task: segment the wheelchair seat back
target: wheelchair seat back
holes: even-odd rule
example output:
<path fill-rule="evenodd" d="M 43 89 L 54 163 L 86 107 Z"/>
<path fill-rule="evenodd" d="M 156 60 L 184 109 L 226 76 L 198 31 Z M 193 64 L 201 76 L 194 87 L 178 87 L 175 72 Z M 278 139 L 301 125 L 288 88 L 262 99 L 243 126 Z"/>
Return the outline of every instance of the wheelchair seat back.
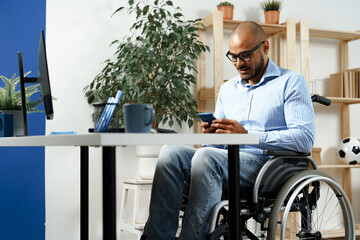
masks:
<path fill-rule="evenodd" d="M 259 198 L 266 199 L 266 202 L 270 203 L 274 201 L 281 188 L 287 180 L 288 180 L 298 172 L 306 170 L 310 168 L 310 165 L 314 166 L 313 160 L 307 156 L 279 156 L 271 159 L 265 164 L 259 173 L 254 186 L 253 195 L 253 202 L 256 203 L 259 201 Z"/>

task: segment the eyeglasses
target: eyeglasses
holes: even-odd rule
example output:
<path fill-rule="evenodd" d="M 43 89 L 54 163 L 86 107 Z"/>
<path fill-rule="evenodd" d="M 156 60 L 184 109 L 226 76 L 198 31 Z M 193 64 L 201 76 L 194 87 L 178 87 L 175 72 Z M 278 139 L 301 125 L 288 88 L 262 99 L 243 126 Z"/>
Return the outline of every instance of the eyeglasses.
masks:
<path fill-rule="evenodd" d="M 230 51 L 229 50 L 226 54 L 226 57 L 232 62 L 237 62 L 238 57 L 241 61 L 248 62 L 251 60 L 251 54 L 259 48 L 265 41 L 263 41 L 260 43 L 255 47 L 249 51 L 245 51 L 240 53 L 237 55 L 230 53 Z"/>

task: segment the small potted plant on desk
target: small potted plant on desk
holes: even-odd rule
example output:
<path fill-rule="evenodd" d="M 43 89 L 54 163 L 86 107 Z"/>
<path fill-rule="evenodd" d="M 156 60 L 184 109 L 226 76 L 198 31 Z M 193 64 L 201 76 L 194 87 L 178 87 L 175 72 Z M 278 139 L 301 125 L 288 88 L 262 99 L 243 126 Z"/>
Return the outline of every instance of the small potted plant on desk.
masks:
<path fill-rule="evenodd" d="M 218 10 L 223 12 L 223 19 L 230 20 L 234 19 L 233 18 L 234 5 L 231 3 L 226 1 L 224 2 L 220 2 L 217 6 L 217 8 Z"/>
<path fill-rule="evenodd" d="M 197 82 L 191 71 L 196 71 L 196 61 L 202 52 L 209 51 L 209 47 L 198 40 L 199 20 L 183 20 L 183 15 L 179 7 L 174 7 L 171 0 L 155 0 L 152 5 L 148 5 L 140 1 L 128 1 L 128 6 L 118 8 L 114 14 L 128 10 L 124 13 L 136 14 L 136 19 L 130 29 L 131 35 L 122 41 L 115 41 L 111 44 L 118 44 L 114 60 L 105 60 L 106 65 L 90 84 L 84 88 L 88 103 L 92 104 L 97 101 L 106 102 L 109 97 L 115 95 L 118 90 L 123 91 L 123 96 L 120 103 L 119 110 L 120 125 L 123 125 L 123 117 L 122 106 L 126 103 L 148 103 L 153 105 L 155 112 L 155 119 L 153 123 L 153 128 L 158 128 L 160 124 L 168 124 L 171 128 L 175 121 L 181 126 L 184 122 L 190 127 L 198 120 L 196 100 L 189 89 Z"/>
<path fill-rule="evenodd" d="M 272 24 L 279 24 L 279 21 L 280 11 L 282 7 L 282 1 L 278 0 L 264 0 L 260 5 L 261 9 L 264 11 L 265 19 L 265 23 Z"/>
<path fill-rule="evenodd" d="M 2 75 L 0 77 L 4 85 L 0 87 L 0 112 L 7 114 L 13 114 L 13 135 L 23 135 L 24 127 L 22 112 L 21 96 L 21 92 L 17 87 L 21 79 L 14 74 L 10 79 Z M 27 111 L 28 113 L 43 112 L 42 110 L 36 109 L 42 102 L 42 98 L 30 101 L 30 97 L 39 92 L 40 93 L 39 84 L 34 84 L 26 87 L 25 90 Z M 31 72 L 27 72 L 25 76 L 29 74 Z"/>

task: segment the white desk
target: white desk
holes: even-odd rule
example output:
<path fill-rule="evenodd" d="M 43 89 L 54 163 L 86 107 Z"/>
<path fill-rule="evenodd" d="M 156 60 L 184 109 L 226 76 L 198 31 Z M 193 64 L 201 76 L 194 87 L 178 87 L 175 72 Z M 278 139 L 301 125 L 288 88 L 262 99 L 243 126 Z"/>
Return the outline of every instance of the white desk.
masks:
<path fill-rule="evenodd" d="M 235 144 L 239 145 L 246 144 L 254 144 L 258 143 L 258 136 L 253 134 L 243 135 L 245 134 L 174 134 L 170 133 L 152 134 L 124 133 L 95 133 L 91 134 L 61 135 L 32 136 L 24 137 L 16 137 L 0 138 L 0 146 L 114 146 L 137 145 L 156 145 L 171 144 L 169 145 L 178 144 L 219 144 L 226 145 Z"/>
<path fill-rule="evenodd" d="M 115 165 L 115 147 L 129 145 L 161 145 L 166 144 L 170 145 L 185 144 L 216 144 L 229 145 L 229 189 L 235 189 L 229 195 L 230 220 L 230 236 L 235 236 L 240 222 L 239 193 L 239 156 L 238 145 L 249 144 L 257 144 L 259 140 L 257 135 L 251 134 L 167 134 L 163 133 L 159 134 L 117 133 L 96 133 L 92 134 L 70 135 L 58 135 L 38 136 L 20 137 L 0 138 L 0 147 L 40 146 L 78 146 L 81 148 L 80 165 L 81 177 L 80 181 L 81 193 L 80 201 L 81 209 L 81 232 L 80 236 L 81 240 L 88 239 L 88 174 L 88 148 L 92 146 L 99 146 L 103 148 L 103 156 L 102 154 L 103 166 L 103 239 L 116 240 L 116 188 L 115 184 L 116 180 Z M 237 237 L 230 237 L 230 239 L 241 239 Z"/>

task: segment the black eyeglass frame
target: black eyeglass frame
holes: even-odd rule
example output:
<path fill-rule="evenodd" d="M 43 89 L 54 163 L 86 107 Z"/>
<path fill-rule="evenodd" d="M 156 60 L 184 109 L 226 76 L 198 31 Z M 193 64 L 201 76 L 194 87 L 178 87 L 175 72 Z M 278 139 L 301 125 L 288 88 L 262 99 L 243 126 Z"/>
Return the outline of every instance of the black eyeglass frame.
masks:
<path fill-rule="evenodd" d="M 237 61 L 238 58 L 243 61 L 246 62 L 252 61 L 251 60 L 251 54 L 257 50 L 265 41 L 263 41 L 259 43 L 259 44 L 249 51 L 245 51 L 240 53 L 236 55 L 232 54 L 229 50 L 226 54 L 226 56 L 231 62 L 238 62 Z M 244 58 L 248 57 L 249 58 L 248 60 L 244 59 Z M 233 59 L 233 57 L 237 57 L 235 59 L 235 61 Z"/>

